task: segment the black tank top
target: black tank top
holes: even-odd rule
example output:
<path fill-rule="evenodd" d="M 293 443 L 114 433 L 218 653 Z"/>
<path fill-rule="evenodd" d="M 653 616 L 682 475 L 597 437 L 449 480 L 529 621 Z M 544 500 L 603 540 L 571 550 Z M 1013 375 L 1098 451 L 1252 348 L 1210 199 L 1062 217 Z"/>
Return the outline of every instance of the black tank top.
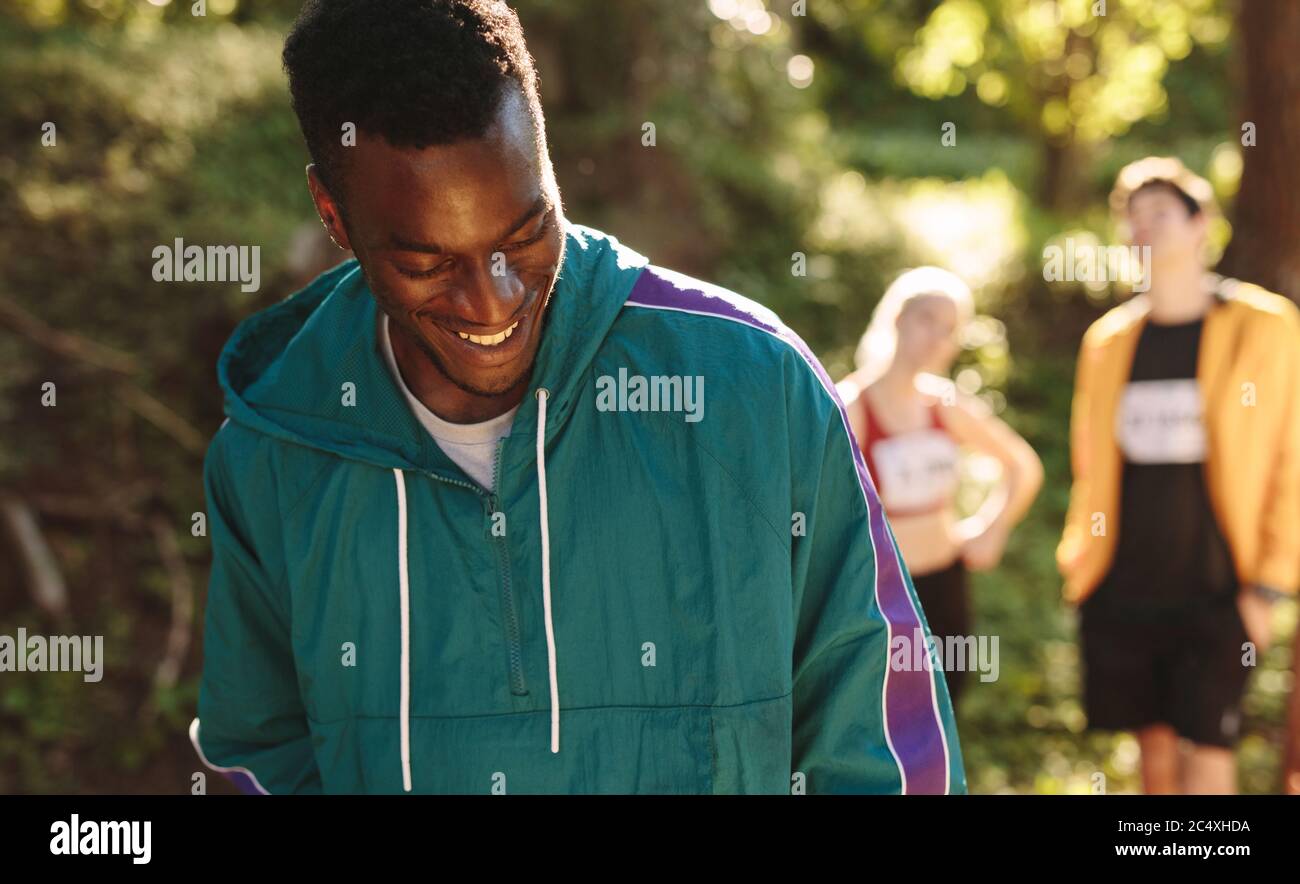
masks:
<path fill-rule="evenodd" d="M 1091 614 L 1139 621 L 1191 617 L 1221 603 L 1237 591 L 1237 581 L 1231 553 L 1213 513 L 1203 472 L 1204 418 L 1193 411 L 1190 402 L 1201 395 L 1195 378 L 1204 319 L 1176 325 L 1145 324 L 1138 342 L 1130 377 L 1115 418 L 1123 462 L 1117 546 L 1111 568 L 1087 602 Z"/>

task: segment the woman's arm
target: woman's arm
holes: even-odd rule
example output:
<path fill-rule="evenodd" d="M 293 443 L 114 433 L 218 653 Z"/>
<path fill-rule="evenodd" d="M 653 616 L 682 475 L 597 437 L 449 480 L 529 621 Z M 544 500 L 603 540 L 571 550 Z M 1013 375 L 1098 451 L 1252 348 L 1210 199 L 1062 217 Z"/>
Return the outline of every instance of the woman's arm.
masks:
<path fill-rule="evenodd" d="M 967 539 L 962 549 L 967 565 L 974 570 L 984 570 L 997 564 L 1010 531 L 1026 514 L 1042 485 L 1043 469 L 1040 460 L 1030 445 L 1006 423 L 991 413 L 985 405 L 972 397 L 958 396 L 952 405 L 940 405 L 940 415 L 947 429 L 959 443 L 996 459 L 1002 466 L 1003 475 L 998 487 L 986 500 L 977 512 L 962 523 L 961 533 Z"/>

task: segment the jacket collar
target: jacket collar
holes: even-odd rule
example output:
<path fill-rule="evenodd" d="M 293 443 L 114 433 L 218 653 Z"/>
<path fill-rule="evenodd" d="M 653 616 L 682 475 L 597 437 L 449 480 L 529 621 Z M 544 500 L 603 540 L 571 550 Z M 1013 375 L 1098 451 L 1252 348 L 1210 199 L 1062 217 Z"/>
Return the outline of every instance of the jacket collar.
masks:
<path fill-rule="evenodd" d="M 225 413 L 233 420 L 267 435 L 387 468 L 418 470 L 460 479 L 460 473 L 413 416 L 385 363 L 377 336 L 377 307 L 355 258 L 326 273 L 295 295 L 242 321 L 224 347 L 218 363 L 218 376 L 225 393 Z M 565 255 L 552 295 L 530 385 L 512 426 L 511 436 L 536 434 L 537 421 L 536 389 L 548 389 L 547 439 L 562 430 L 593 361 L 647 259 L 604 233 L 565 221 Z"/>

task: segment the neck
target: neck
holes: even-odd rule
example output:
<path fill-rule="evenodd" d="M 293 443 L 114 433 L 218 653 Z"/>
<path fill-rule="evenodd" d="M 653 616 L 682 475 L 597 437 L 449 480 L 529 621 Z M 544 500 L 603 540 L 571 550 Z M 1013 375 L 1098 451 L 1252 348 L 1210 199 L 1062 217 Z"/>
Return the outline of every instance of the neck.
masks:
<path fill-rule="evenodd" d="M 895 358 L 875 382 L 887 393 L 893 396 L 904 397 L 914 394 L 916 390 L 916 372 L 910 368 L 902 365 Z"/>
<path fill-rule="evenodd" d="M 1206 282 L 1205 269 L 1196 263 L 1186 263 L 1168 267 L 1153 268 L 1150 277 L 1150 287 L 1147 293 L 1151 306 L 1150 318 L 1158 323 L 1171 324 L 1193 321 L 1205 315 L 1212 303 L 1213 292 Z"/>

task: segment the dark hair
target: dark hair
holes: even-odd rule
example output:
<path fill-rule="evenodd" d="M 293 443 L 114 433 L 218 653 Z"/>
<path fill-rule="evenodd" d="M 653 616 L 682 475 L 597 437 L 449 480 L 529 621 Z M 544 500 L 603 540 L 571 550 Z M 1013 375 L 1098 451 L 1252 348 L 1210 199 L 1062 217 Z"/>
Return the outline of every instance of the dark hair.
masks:
<path fill-rule="evenodd" d="M 1187 209 L 1189 217 L 1194 217 L 1203 210 L 1198 201 L 1175 183 L 1166 179 L 1154 178 L 1144 182 L 1132 191 L 1129 197 L 1129 204 L 1138 193 L 1152 189 L 1163 189 L 1170 192 L 1181 200 Z"/>
<path fill-rule="evenodd" d="M 500 0 L 308 0 L 285 42 L 283 57 L 295 111 L 319 177 L 337 201 L 343 197 L 339 183 L 347 149 L 342 144 L 343 124 L 354 123 L 358 133 L 380 136 L 392 146 L 417 149 L 484 137 L 510 87 L 520 89 L 533 116 L 539 148 L 543 124 L 534 68 L 517 14 Z"/>

